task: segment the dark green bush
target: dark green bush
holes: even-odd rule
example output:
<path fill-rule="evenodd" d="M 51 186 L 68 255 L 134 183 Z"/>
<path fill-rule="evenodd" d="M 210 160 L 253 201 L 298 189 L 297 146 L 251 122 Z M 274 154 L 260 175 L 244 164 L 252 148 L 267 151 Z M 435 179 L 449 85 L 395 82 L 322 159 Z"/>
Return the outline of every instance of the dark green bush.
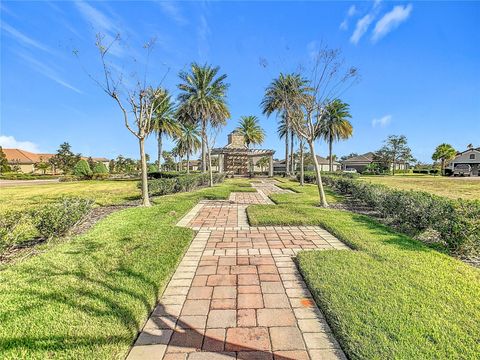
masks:
<path fill-rule="evenodd" d="M 85 217 L 91 209 L 93 205 L 93 200 L 75 197 L 65 197 L 53 203 L 44 205 L 39 209 L 34 212 L 33 217 L 34 224 L 39 234 L 46 238 L 56 237 L 64 235 L 77 223 Z"/>
<path fill-rule="evenodd" d="M 324 175 L 323 180 L 326 185 L 343 194 L 347 194 L 360 201 L 378 212 L 392 224 L 402 231 L 410 235 L 417 235 L 427 230 L 434 230 L 451 252 L 463 255 L 474 255 L 480 253 L 480 201 L 453 200 L 428 193 L 419 191 L 406 191 L 393 189 L 383 186 L 340 176 Z"/>
<path fill-rule="evenodd" d="M 203 186 L 207 186 L 209 183 L 209 174 L 184 174 L 172 173 L 163 178 L 156 178 L 148 181 L 149 196 L 158 196 L 170 194 L 178 192 L 187 192 Z M 224 181 L 225 174 L 213 173 L 213 183 L 219 183 Z M 141 188 L 141 183 L 138 183 L 138 187 Z"/>
<path fill-rule="evenodd" d="M 74 175 L 68 175 L 68 174 L 60 177 L 59 181 L 62 182 L 68 182 L 77 181 L 81 179 Z"/>
<path fill-rule="evenodd" d="M 0 174 L 0 179 L 9 180 L 30 180 L 49 179 L 53 179 L 58 178 L 58 176 L 50 175 L 35 174 L 17 173 L 10 172 L 8 173 L 4 173 Z"/>
<path fill-rule="evenodd" d="M 93 174 L 108 174 L 108 170 L 104 163 L 102 162 L 97 162 L 94 166 L 92 170 Z"/>
<path fill-rule="evenodd" d="M 74 175 L 78 177 L 79 178 L 87 179 L 91 177 L 92 173 L 92 171 L 87 161 L 82 159 L 76 163 L 76 164 L 73 170 Z"/>

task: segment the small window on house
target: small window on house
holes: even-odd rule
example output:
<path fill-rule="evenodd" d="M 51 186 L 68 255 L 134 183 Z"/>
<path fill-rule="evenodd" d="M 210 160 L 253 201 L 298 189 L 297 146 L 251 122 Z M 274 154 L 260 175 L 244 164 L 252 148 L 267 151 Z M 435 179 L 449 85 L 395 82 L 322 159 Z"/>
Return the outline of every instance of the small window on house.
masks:
<path fill-rule="evenodd" d="M 471 159 L 475 159 L 475 154 L 470 154 L 469 158 Z"/>

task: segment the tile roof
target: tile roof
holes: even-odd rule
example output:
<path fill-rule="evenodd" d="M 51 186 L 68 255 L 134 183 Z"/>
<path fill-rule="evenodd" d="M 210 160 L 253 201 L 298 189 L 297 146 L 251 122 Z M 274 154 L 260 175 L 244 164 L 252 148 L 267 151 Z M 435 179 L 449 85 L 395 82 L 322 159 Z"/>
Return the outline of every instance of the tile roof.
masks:
<path fill-rule="evenodd" d="M 12 148 L 8 149 L 3 147 L 3 152 L 5 153 L 8 163 L 30 164 L 34 164 L 43 161 L 47 161 L 56 154 L 40 153 L 34 153 L 20 149 Z M 109 161 L 109 159 L 102 157 L 92 157 L 93 160 L 99 162 L 105 162 Z M 81 157 L 82 159 L 86 160 L 90 157 Z"/>

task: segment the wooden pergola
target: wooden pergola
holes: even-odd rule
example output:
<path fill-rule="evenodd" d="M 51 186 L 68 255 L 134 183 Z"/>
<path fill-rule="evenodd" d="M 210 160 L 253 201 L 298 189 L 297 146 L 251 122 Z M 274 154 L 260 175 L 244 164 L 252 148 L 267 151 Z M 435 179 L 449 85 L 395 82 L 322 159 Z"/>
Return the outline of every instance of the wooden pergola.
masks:
<path fill-rule="evenodd" d="M 249 158 L 269 156 L 269 176 L 273 176 L 273 156 L 275 152 L 274 150 L 264 149 L 250 149 L 243 147 L 234 148 L 234 147 L 227 146 L 222 148 L 213 148 L 210 154 L 218 156 L 218 164 L 219 172 L 225 172 L 232 173 L 236 175 L 246 175 L 249 171 Z"/>

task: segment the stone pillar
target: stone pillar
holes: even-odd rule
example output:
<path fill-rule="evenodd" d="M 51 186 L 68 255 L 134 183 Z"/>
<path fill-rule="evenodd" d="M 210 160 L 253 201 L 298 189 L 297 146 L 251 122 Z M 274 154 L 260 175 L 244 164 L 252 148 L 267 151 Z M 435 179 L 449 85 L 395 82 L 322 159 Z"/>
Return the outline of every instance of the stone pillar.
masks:
<path fill-rule="evenodd" d="M 269 160 L 269 176 L 272 177 L 273 177 L 273 155 L 274 154 L 270 155 Z"/>
<path fill-rule="evenodd" d="M 224 171 L 224 154 L 219 154 L 218 157 L 218 171 L 219 173 L 223 173 Z"/>

